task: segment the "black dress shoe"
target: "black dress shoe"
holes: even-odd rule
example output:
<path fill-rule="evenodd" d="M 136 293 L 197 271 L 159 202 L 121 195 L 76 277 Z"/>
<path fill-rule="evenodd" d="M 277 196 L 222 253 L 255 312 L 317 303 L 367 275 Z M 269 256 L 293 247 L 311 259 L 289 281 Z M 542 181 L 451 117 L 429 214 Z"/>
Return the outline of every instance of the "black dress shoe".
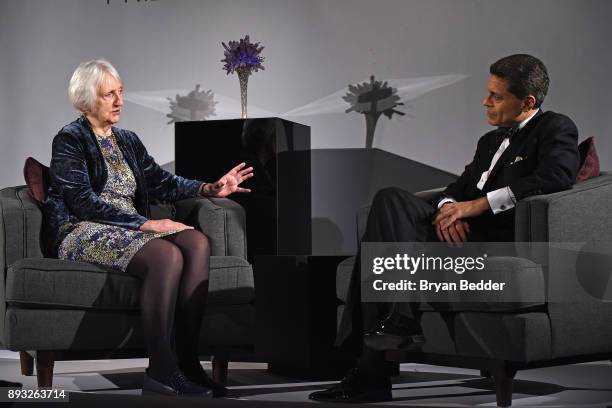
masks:
<path fill-rule="evenodd" d="M 213 381 L 203 370 L 196 372 L 191 372 L 183 370 L 188 379 L 198 385 L 203 386 L 212 390 L 212 394 L 213 398 L 219 398 L 227 396 L 228 391 L 226 387 Z"/>
<path fill-rule="evenodd" d="M 376 329 L 364 334 L 364 343 L 371 349 L 380 351 L 389 350 L 419 351 L 425 342 L 425 338 L 419 326 L 411 319 L 394 313 L 381 322 Z"/>
<path fill-rule="evenodd" d="M 199 385 L 189 381 L 183 373 L 179 371 L 174 372 L 170 377 L 168 384 L 166 384 L 149 376 L 148 370 L 146 370 L 143 384 L 142 393 L 143 395 L 150 394 L 157 394 L 177 396 L 185 396 L 207 398 L 212 398 L 212 391 L 210 388 Z"/>
<path fill-rule="evenodd" d="M 357 368 L 353 368 L 342 381 L 325 390 L 313 392 L 309 395 L 309 399 L 322 402 L 356 403 L 369 402 L 380 402 L 392 400 L 392 396 L 391 385 L 389 377 L 383 378 L 377 378 L 366 374 Z"/>

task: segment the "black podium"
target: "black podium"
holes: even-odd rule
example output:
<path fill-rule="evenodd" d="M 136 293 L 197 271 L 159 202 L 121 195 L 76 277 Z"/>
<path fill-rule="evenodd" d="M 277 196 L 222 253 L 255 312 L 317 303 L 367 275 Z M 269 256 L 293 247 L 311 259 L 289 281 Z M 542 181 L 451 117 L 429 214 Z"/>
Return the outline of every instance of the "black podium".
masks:
<path fill-rule="evenodd" d="M 175 123 L 175 171 L 177 175 L 209 182 L 217 180 L 235 165 L 243 161 L 254 168 L 254 177 L 244 183 L 244 187 L 252 189 L 252 193 L 231 195 L 231 199 L 242 205 L 247 213 L 247 236 L 249 259 L 252 263 L 256 255 L 311 254 L 311 176 L 310 127 L 278 118 L 256 118 L 181 122 Z"/>

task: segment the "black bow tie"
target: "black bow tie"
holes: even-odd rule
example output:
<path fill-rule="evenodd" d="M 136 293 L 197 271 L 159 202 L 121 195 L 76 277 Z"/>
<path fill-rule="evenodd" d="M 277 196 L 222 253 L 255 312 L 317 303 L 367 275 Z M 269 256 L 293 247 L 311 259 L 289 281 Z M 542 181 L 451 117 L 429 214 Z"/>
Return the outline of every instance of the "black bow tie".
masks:
<path fill-rule="evenodd" d="M 520 130 L 518 127 L 513 127 L 509 128 L 506 128 L 506 132 L 500 132 L 499 138 L 498 140 L 500 144 L 504 139 L 509 138 L 511 142 L 512 140 Z"/>
<path fill-rule="evenodd" d="M 510 127 L 506 133 L 505 137 L 507 137 L 511 140 L 517 135 L 520 129 L 517 127 L 512 127 L 511 129 Z"/>

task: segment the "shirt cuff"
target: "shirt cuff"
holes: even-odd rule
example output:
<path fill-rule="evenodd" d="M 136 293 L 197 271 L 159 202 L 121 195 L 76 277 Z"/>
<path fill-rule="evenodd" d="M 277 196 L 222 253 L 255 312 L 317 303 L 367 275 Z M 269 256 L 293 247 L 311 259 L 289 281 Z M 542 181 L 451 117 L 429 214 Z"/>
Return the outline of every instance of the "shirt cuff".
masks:
<path fill-rule="evenodd" d="M 199 190 L 199 196 L 203 197 L 207 197 L 207 195 L 205 193 L 204 189 L 207 183 L 205 183 L 205 182 L 201 184 Z"/>
<path fill-rule="evenodd" d="M 455 202 L 457 201 L 449 197 L 448 197 L 439 201 L 437 208 L 439 209 L 445 204 L 451 202 Z"/>
<path fill-rule="evenodd" d="M 509 210 L 515 207 L 516 200 L 514 195 L 512 191 L 509 187 L 504 187 L 487 193 L 487 198 L 490 207 L 493 213 L 497 214 L 501 212 Z"/>

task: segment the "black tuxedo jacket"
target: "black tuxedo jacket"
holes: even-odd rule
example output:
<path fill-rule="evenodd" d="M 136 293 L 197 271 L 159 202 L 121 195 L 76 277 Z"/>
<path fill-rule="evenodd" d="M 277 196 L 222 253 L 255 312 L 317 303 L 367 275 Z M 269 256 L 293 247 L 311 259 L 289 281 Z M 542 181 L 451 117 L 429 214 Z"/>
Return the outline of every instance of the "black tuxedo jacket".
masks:
<path fill-rule="evenodd" d="M 442 198 L 450 197 L 458 201 L 467 201 L 486 196 L 486 193 L 504 187 L 510 187 L 517 201 L 529 196 L 550 193 L 570 188 L 574 184 L 580 161 L 577 145 L 578 131 L 573 121 L 564 115 L 552 112 L 543 112 L 539 111 L 511 140 L 509 145 L 501 156 L 492 170 L 482 190 L 477 189 L 477 184 L 483 172 L 487 171 L 497 150 L 502 142 L 507 129 L 499 128 L 485 134 L 478 142 L 473 161 L 467 165 L 458 180 L 446 187 Z M 481 241 L 514 241 L 514 220 L 515 210 L 511 209 L 494 215 L 490 210 L 479 216 L 467 220 L 473 230 L 477 231 Z"/>

